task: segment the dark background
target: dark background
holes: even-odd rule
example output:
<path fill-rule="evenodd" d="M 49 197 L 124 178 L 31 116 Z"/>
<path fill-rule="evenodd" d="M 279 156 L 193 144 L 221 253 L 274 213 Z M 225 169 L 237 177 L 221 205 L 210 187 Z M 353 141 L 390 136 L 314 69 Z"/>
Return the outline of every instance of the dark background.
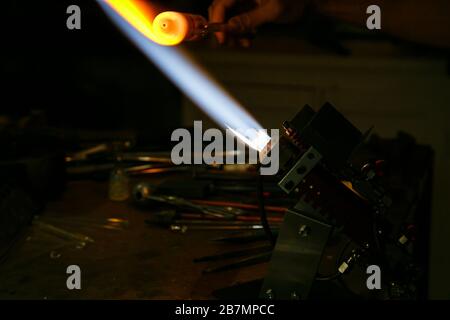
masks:
<path fill-rule="evenodd" d="M 3 80 L 0 104 L 0 116 L 7 116 L 16 120 L 38 110 L 44 113 L 49 126 L 70 130 L 83 129 L 104 132 L 123 130 L 135 132 L 143 140 L 150 142 L 159 147 L 167 147 L 171 130 L 184 124 L 182 112 L 182 95 L 110 22 L 94 1 L 15 1 L 9 0 L 2 4 L 1 17 L 1 36 L 0 67 Z M 267 26 L 258 34 L 259 40 L 252 52 L 264 51 L 273 54 L 267 59 L 277 59 L 277 51 L 298 51 L 300 56 L 306 51 L 314 56 L 318 52 L 352 60 L 357 50 L 349 51 L 335 42 L 334 24 L 314 18 L 287 28 L 283 26 Z M 431 274 L 431 297 L 450 298 L 449 276 L 446 271 L 450 265 L 448 257 L 449 239 L 440 237 L 448 233 L 448 210 L 441 201 L 438 208 L 440 212 L 431 218 L 437 231 L 432 238 L 432 249 Z M 353 39 L 359 49 L 368 43 L 383 47 L 387 42 L 389 49 L 381 51 L 388 56 L 425 58 L 432 61 L 446 59 L 447 52 L 408 43 L 382 35 L 373 36 L 362 31 L 340 32 L 342 39 Z M 206 15 L 210 0 L 192 1 L 164 1 L 164 7 Z M 82 12 L 82 30 L 68 30 L 66 26 L 66 8 L 72 4 L 80 5 Z M 207 44 L 195 44 L 189 47 L 194 51 L 203 46 L 207 49 L 203 54 L 208 60 L 209 50 L 215 53 L 210 55 L 209 61 L 222 59 L 215 56 L 220 49 L 209 48 Z M 396 132 L 396 123 L 408 118 L 400 113 L 397 120 L 388 119 L 383 127 L 388 132 Z M 427 143 L 449 146 L 450 134 L 442 133 L 445 138 L 439 141 L 432 137 Z M 261 122 L 278 112 L 275 105 L 272 110 L 265 110 L 265 118 L 261 114 Z M 226 48 L 219 57 L 233 54 L 233 49 Z M 421 131 L 436 130 L 432 121 Z M 422 97 L 431 105 L 435 105 L 432 95 Z M 440 160 L 440 173 L 448 167 L 444 160 Z M 226 85 L 231 87 L 240 85 L 231 80 Z M 448 83 L 448 69 L 442 71 L 444 77 Z M 443 158 L 439 150 L 438 159 L 448 159 L 448 153 Z M 299 98 L 299 107 L 308 102 Z M 448 189 L 439 190 L 440 194 L 448 194 Z M 292 43 L 298 42 L 302 44 L 293 48 Z M 405 102 L 401 107 L 406 110 L 409 106 Z M 358 99 L 358 92 L 350 98 Z M 436 88 L 436 93 L 442 93 L 442 89 Z M 370 51 L 374 57 L 378 51 Z M 277 39 L 278 43 L 273 45 L 273 39 Z M 278 36 L 283 35 L 284 43 Z M 443 115 L 441 121 L 447 121 Z M 389 100 L 389 96 L 381 98 Z"/>
<path fill-rule="evenodd" d="M 167 133 L 169 128 L 180 127 L 180 95 L 177 89 L 172 86 L 141 53 L 127 41 L 101 11 L 95 1 L 45 1 L 7 1 L 6 8 L 2 9 L 2 32 L 1 69 L 5 82 L 3 86 L 3 100 L 10 103 L 2 103 L 2 112 L 17 117 L 24 116 L 32 110 L 44 110 L 50 125 L 63 127 L 105 130 L 132 129 L 153 137 Z M 66 29 L 66 8 L 72 4 L 80 5 L 82 12 L 82 29 L 74 31 Z M 205 10 L 207 1 L 196 1 Z M 172 5 L 169 0 L 166 5 Z"/>

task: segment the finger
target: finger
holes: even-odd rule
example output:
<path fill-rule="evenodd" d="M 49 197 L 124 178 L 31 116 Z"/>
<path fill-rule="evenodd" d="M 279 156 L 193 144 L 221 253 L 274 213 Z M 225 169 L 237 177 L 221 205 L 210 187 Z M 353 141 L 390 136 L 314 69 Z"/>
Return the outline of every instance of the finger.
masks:
<path fill-rule="evenodd" d="M 282 14 L 283 10 L 281 3 L 277 1 L 270 1 L 253 10 L 234 17 L 229 20 L 228 24 L 231 32 L 240 33 L 249 33 L 254 31 L 254 29 L 262 24 L 276 20 Z"/>
<path fill-rule="evenodd" d="M 225 17 L 227 9 L 231 8 L 236 2 L 236 0 L 214 0 L 208 10 L 209 14 L 209 22 L 214 23 L 221 23 L 225 22 Z M 220 44 L 223 44 L 225 41 L 225 33 L 223 32 L 216 32 L 215 34 L 217 39 Z"/>

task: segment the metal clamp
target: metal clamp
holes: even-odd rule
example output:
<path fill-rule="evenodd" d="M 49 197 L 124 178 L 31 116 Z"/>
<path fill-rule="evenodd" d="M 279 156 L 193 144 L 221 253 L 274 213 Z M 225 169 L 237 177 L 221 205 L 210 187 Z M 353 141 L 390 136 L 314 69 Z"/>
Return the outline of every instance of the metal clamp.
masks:
<path fill-rule="evenodd" d="M 314 147 L 310 147 L 282 179 L 278 184 L 280 188 L 289 194 L 305 177 L 317 164 L 322 158 L 322 156 Z"/>

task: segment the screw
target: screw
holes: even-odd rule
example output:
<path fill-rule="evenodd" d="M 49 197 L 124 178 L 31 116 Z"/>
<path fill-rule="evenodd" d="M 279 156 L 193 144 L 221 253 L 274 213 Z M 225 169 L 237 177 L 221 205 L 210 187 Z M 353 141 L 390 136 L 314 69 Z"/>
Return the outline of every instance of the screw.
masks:
<path fill-rule="evenodd" d="M 272 289 L 268 289 L 265 293 L 267 299 L 272 300 L 275 298 L 274 293 Z"/>
<path fill-rule="evenodd" d="M 307 225 L 301 225 L 299 229 L 298 234 L 303 237 L 307 237 L 309 235 L 310 229 Z"/>
<path fill-rule="evenodd" d="M 300 300 L 300 295 L 299 297 L 295 291 L 291 293 L 291 299 L 294 300 Z"/>

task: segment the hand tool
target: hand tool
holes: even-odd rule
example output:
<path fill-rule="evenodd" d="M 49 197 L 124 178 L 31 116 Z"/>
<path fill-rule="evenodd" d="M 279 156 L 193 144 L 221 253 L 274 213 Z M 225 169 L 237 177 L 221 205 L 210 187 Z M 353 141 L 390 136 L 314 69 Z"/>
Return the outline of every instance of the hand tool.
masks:
<path fill-rule="evenodd" d="M 267 240 L 267 236 L 263 230 L 254 230 L 256 231 L 240 232 L 234 233 L 224 236 L 212 239 L 210 240 L 213 241 L 218 242 L 233 243 L 237 243 L 242 244 L 256 241 L 260 241 Z M 278 229 L 274 229 L 276 230 L 272 230 L 273 235 L 276 236 L 278 235 Z"/>
<path fill-rule="evenodd" d="M 227 264 L 216 267 L 208 268 L 204 270 L 203 271 L 204 274 L 213 273 L 230 270 L 239 268 L 267 262 L 269 261 L 271 256 L 271 252 L 264 252 L 259 254 L 258 254 Z"/>
<path fill-rule="evenodd" d="M 219 260 L 235 258 L 245 256 L 252 254 L 258 254 L 272 250 L 272 247 L 267 245 L 262 245 L 264 246 L 259 246 L 247 249 L 234 251 L 229 251 L 227 252 L 214 255 L 205 256 L 198 258 L 196 258 L 193 260 L 195 263 L 211 261 L 215 261 Z"/>
<path fill-rule="evenodd" d="M 173 224 L 169 227 L 173 231 L 180 231 L 183 233 L 187 231 L 188 230 L 258 230 L 263 228 L 262 225 L 186 225 Z"/>
<path fill-rule="evenodd" d="M 70 240 L 78 241 L 79 242 L 85 243 L 89 242 L 93 244 L 94 240 L 88 236 L 82 234 L 70 232 L 55 226 L 40 221 L 36 219 L 32 223 L 42 229 L 61 237 Z"/>

